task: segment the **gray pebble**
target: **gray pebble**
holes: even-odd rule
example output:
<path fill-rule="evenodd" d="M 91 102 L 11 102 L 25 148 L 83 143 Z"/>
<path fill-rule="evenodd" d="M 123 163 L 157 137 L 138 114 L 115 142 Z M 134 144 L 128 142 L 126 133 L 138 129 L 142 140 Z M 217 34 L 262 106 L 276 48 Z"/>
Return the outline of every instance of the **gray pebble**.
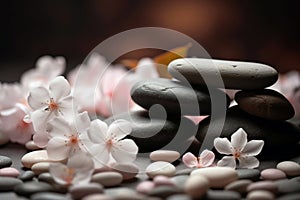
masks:
<path fill-rule="evenodd" d="M 299 182 L 300 182 L 300 176 L 296 176 L 298 177 L 294 177 L 290 180 L 295 180 Z"/>
<path fill-rule="evenodd" d="M 237 192 L 233 191 L 219 190 L 208 190 L 206 195 L 206 199 L 209 200 L 237 200 L 241 199 L 241 195 Z"/>
<path fill-rule="evenodd" d="M 278 187 L 275 182 L 271 181 L 260 181 L 252 183 L 247 187 L 247 190 L 248 192 L 256 190 L 265 190 L 269 191 L 273 193 L 277 193 L 278 191 Z"/>
<path fill-rule="evenodd" d="M 100 184 L 106 187 L 116 186 L 122 183 L 123 178 L 122 174 L 121 174 L 117 172 L 99 172 L 101 173 L 94 174 L 92 177 L 92 178 L 91 182 L 95 182 Z"/>
<path fill-rule="evenodd" d="M 283 180 L 279 180 L 274 182 L 277 184 L 278 188 L 278 192 L 281 193 L 289 193 L 300 192 L 300 182 L 299 182 L 295 180 L 292 180 L 287 179 Z"/>
<path fill-rule="evenodd" d="M 189 177 L 188 175 L 177 175 L 179 176 L 175 176 L 171 178 L 171 180 L 176 186 L 178 188 L 183 190 L 184 188 L 185 183 Z"/>
<path fill-rule="evenodd" d="M 175 176 L 186 175 L 190 175 L 190 173 L 195 169 L 190 168 L 186 168 L 186 169 L 177 170 L 175 174 Z"/>
<path fill-rule="evenodd" d="M 81 199 L 86 196 L 91 194 L 102 193 L 103 193 L 103 186 L 97 183 L 86 183 L 84 184 L 80 184 L 71 186 L 69 189 L 69 191 L 73 199 Z"/>
<path fill-rule="evenodd" d="M 177 194 L 175 195 L 170 196 L 165 200 L 192 200 L 192 199 L 189 195 L 183 194 Z"/>
<path fill-rule="evenodd" d="M 10 167 L 12 164 L 12 159 L 6 156 L 4 156 L 0 155 L 0 168 Z"/>
<path fill-rule="evenodd" d="M 125 187 L 119 187 L 117 188 L 109 188 L 105 190 L 105 194 L 106 194 L 113 197 L 114 200 L 144 200 L 145 198 L 145 196 L 136 192 L 135 190 Z"/>
<path fill-rule="evenodd" d="M 16 178 L 10 177 L 0 177 L 0 191 L 8 191 L 13 190 L 16 185 L 22 184 L 22 181 Z"/>
<path fill-rule="evenodd" d="M 38 176 L 38 180 L 44 182 L 51 184 L 55 183 L 55 181 L 50 173 L 43 173 Z"/>
<path fill-rule="evenodd" d="M 15 193 L 16 193 L 21 196 L 31 196 L 31 195 L 36 193 L 43 192 L 53 191 L 54 189 L 50 184 L 42 182 L 30 181 L 31 182 L 26 182 L 22 184 L 17 185 L 14 189 Z"/>
<path fill-rule="evenodd" d="M 260 171 L 256 169 L 237 169 L 238 177 L 240 179 L 249 179 L 255 181 L 259 180 L 260 176 Z"/>
<path fill-rule="evenodd" d="M 18 178 L 25 182 L 26 181 L 31 181 L 35 176 L 34 172 L 30 170 L 28 170 L 26 171 L 19 176 Z"/>
<path fill-rule="evenodd" d="M 72 199 L 67 196 L 66 195 L 52 192 L 40 192 L 42 193 L 37 193 L 32 195 L 30 198 L 32 200 L 70 200 Z"/>
<path fill-rule="evenodd" d="M 238 180 L 231 183 L 226 186 L 225 189 L 226 190 L 239 192 L 241 194 L 245 194 L 247 192 L 247 188 L 252 182 L 253 181 L 246 179 L 242 179 L 244 180 Z"/>
<path fill-rule="evenodd" d="M 176 187 L 172 186 L 168 186 L 164 185 L 165 186 L 160 186 L 156 187 L 147 194 L 150 196 L 155 196 L 163 198 L 166 198 L 172 195 L 180 193 L 179 192 L 179 191 Z"/>

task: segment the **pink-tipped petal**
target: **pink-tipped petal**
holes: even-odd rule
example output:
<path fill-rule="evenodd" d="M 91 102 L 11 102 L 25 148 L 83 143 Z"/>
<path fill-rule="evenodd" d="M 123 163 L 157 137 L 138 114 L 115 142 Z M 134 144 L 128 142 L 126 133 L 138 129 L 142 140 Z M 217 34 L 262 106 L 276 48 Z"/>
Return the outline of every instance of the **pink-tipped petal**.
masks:
<path fill-rule="evenodd" d="M 214 161 L 215 157 L 215 154 L 213 152 L 206 149 L 200 154 L 200 165 L 203 167 L 208 167 L 212 165 Z"/>
<path fill-rule="evenodd" d="M 198 163 L 198 162 L 197 158 L 191 153 L 189 152 L 185 154 L 184 154 L 182 158 L 183 163 L 188 167 L 191 168 L 197 167 Z"/>
<path fill-rule="evenodd" d="M 247 133 L 241 128 L 240 128 L 234 133 L 233 133 L 231 137 L 231 141 L 232 147 L 240 151 L 244 148 L 247 143 Z"/>
<path fill-rule="evenodd" d="M 219 153 L 227 155 L 232 154 L 233 149 L 231 144 L 227 138 L 216 138 L 214 141 L 214 146 Z"/>
<path fill-rule="evenodd" d="M 224 156 L 219 162 L 218 160 L 217 166 L 221 166 L 226 167 L 236 168 L 236 162 L 233 156 Z"/>

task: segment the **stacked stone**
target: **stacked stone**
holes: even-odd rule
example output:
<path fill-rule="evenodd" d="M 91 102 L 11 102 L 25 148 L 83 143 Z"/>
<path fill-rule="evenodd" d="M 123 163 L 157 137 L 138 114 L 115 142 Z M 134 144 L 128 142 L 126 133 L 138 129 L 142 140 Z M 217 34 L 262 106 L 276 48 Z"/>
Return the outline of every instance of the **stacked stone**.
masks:
<path fill-rule="evenodd" d="M 130 136 L 136 143 L 139 147 L 139 152 L 150 152 L 161 148 L 178 151 L 182 153 L 190 147 L 190 151 L 197 153 L 200 147 L 199 141 L 195 137 L 197 130 L 197 125 L 184 116 L 190 116 L 211 115 L 211 102 L 210 93 L 212 92 L 222 100 L 225 108 L 229 107 L 229 96 L 222 90 L 215 88 L 210 90 L 204 85 L 190 85 L 188 82 L 178 81 L 162 78 L 155 78 L 157 79 L 144 80 L 134 85 L 131 91 L 131 97 L 135 102 L 146 110 L 142 111 L 127 113 L 118 116 L 114 116 L 113 119 L 108 119 L 106 122 L 110 123 L 114 120 L 119 118 L 128 120 L 132 122 L 133 129 Z"/>
<path fill-rule="evenodd" d="M 278 78 L 278 72 L 273 68 L 263 64 L 244 62 L 205 59 L 191 58 L 186 59 L 178 59 L 169 64 L 169 71 L 172 76 L 178 79 L 188 80 L 191 84 L 202 85 L 208 84 L 209 87 L 221 87 L 215 83 L 218 76 L 213 76 L 218 72 L 223 81 L 225 89 L 239 90 L 234 97 L 238 105 L 231 107 L 227 110 L 224 126 L 221 118 L 212 119 L 208 118 L 202 121 L 199 125 L 198 133 L 196 137 L 201 140 L 208 134 L 213 134 L 214 131 L 221 127 L 222 132 L 220 137 L 230 137 L 238 128 L 242 128 L 248 133 L 248 140 L 257 139 L 261 139 L 265 141 L 265 145 L 260 156 L 263 159 L 273 158 L 274 159 L 286 159 L 297 155 L 299 151 L 300 129 L 294 125 L 286 121 L 294 116 L 295 113 L 293 107 L 285 97 L 276 91 L 265 88 L 275 83 Z M 212 123 L 212 129 L 208 130 L 209 123 Z"/>

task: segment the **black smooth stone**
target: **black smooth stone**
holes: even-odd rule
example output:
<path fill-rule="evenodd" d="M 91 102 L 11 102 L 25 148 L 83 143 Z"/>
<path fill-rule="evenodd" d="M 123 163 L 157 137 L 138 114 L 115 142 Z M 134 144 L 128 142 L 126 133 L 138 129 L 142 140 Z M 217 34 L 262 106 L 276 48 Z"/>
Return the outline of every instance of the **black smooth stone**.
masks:
<path fill-rule="evenodd" d="M 71 198 L 66 196 L 67 195 L 51 192 L 41 192 L 39 193 L 33 194 L 30 199 L 33 200 L 71 200 Z"/>
<path fill-rule="evenodd" d="M 9 177 L 0 177 L 0 191 L 9 191 L 14 189 L 14 187 L 20 184 L 22 184 L 22 181 L 20 179 Z"/>
<path fill-rule="evenodd" d="M 281 193 L 293 193 L 298 192 L 299 194 L 300 190 L 300 182 L 296 180 L 295 180 L 283 179 L 285 180 L 280 180 L 276 181 L 276 183 L 278 186 L 278 192 Z"/>
<path fill-rule="evenodd" d="M 30 170 L 26 171 L 24 173 L 19 176 L 19 180 L 20 179 L 25 182 L 26 181 L 31 181 L 35 176 L 34 172 Z"/>
<path fill-rule="evenodd" d="M 17 185 L 14 189 L 15 193 L 21 196 L 25 196 L 27 197 L 31 196 L 31 195 L 36 193 L 43 192 L 53 191 L 55 189 L 52 186 L 44 182 L 40 182 L 33 181 L 29 182 L 26 182 L 22 184 Z"/>
<path fill-rule="evenodd" d="M 134 101 L 142 107 L 148 110 L 154 105 L 157 104 L 161 105 L 166 111 L 168 114 L 185 115 L 194 115 L 198 116 L 203 115 L 207 115 L 211 114 L 211 105 L 212 107 L 211 97 L 217 100 L 217 105 L 223 105 L 223 108 L 228 107 L 230 101 L 228 95 L 222 91 L 218 89 L 212 89 L 208 92 L 207 88 L 203 87 L 195 87 L 186 85 L 181 82 L 168 79 L 160 78 L 152 79 L 139 82 L 134 85 L 131 90 L 131 96 Z"/>
<path fill-rule="evenodd" d="M 219 190 L 208 190 L 208 191 L 205 197 L 206 200 L 239 200 L 241 199 L 241 195 L 237 192 L 233 191 Z"/>
<path fill-rule="evenodd" d="M 298 193 L 294 193 L 288 194 L 283 195 L 275 199 L 280 200 L 299 200 L 300 195 L 299 191 Z"/>
<path fill-rule="evenodd" d="M 139 148 L 139 153 L 151 152 L 158 149 L 175 150 L 182 154 L 188 149 L 192 142 L 191 137 L 195 136 L 197 132 L 197 128 L 195 124 L 190 120 L 184 117 L 177 117 L 173 118 L 165 119 L 159 115 L 149 113 L 148 111 L 134 111 L 136 112 L 124 113 L 110 118 L 105 121 L 109 124 L 118 119 L 124 119 L 130 122 L 132 127 L 132 131 L 128 138 L 133 139 Z"/>
<path fill-rule="evenodd" d="M 12 159 L 6 156 L 0 155 L 0 168 L 10 167 L 12 164 Z"/>
<path fill-rule="evenodd" d="M 149 196 L 155 196 L 157 197 L 166 198 L 172 195 L 174 195 L 180 193 L 180 192 L 177 187 L 171 186 L 157 186 L 148 193 Z"/>
<path fill-rule="evenodd" d="M 249 179 L 253 181 L 255 181 L 259 180 L 260 176 L 260 171 L 256 169 L 237 169 L 236 172 L 237 170 L 238 178 L 241 179 Z"/>
<path fill-rule="evenodd" d="M 231 135 L 240 128 L 243 128 L 246 132 L 248 136 L 248 141 L 253 140 L 264 140 L 264 146 L 258 158 L 263 159 L 289 159 L 299 155 L 299 146 L 298 142 L 300 139 L 300 128 L 288 122 L 282 121 L 267 120 L 250 115 L 242 110 L 237 106 L 233 106 L 227 110 L 227 112 L 224 125 L 222 123 L 224 119 L 218 118 L 211 121 L 212 125 L 209 133 L 208 129 L 210 122 L 210 118 L 207 118 L 200 122 L 199 125 L 198 133 L 195 137 L 201 142 L 204 140 L 205 136 L 219 137 L 226 137 L 230 140 Z M 220 129 L 221 133 L 216 132 Z"/>

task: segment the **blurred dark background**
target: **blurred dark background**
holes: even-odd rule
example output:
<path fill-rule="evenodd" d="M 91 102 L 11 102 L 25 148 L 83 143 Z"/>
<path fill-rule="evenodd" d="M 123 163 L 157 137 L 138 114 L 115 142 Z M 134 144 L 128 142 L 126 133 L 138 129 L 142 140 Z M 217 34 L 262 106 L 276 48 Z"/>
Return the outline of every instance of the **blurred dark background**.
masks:
<path fill-rule="evenodd" d="M 272 65 L 282 73 L 293 69 L 300 70 L 300 33 L 299 28 L 300 22 L 298 1 L 269 1 L 251 0 L 247 1 L 235 0 L 224 1 L 220 0 L 173 0 L 163 1 L 157 0 L 145 1 L 129 0 L 81 1 L 67 0 L 39 1 L 33 0 L 31 1 L 2 1 L 0 8 L 0 21 L 1 25 L 0 38 L 0 81 L 18 81 L 22 72 L 34 66 L 34 63 L 39 56 L 48 54 L 53 55 L 63 55 L 67 60 L 69 70 L 79 64 L 96 45 L 107 38 L 122 31 L 133 28 L 148 26 L 155 26 L 173 29 L 188 35 L 199 42 L 208 52 L 214 58 L 256 61 Z"/>

